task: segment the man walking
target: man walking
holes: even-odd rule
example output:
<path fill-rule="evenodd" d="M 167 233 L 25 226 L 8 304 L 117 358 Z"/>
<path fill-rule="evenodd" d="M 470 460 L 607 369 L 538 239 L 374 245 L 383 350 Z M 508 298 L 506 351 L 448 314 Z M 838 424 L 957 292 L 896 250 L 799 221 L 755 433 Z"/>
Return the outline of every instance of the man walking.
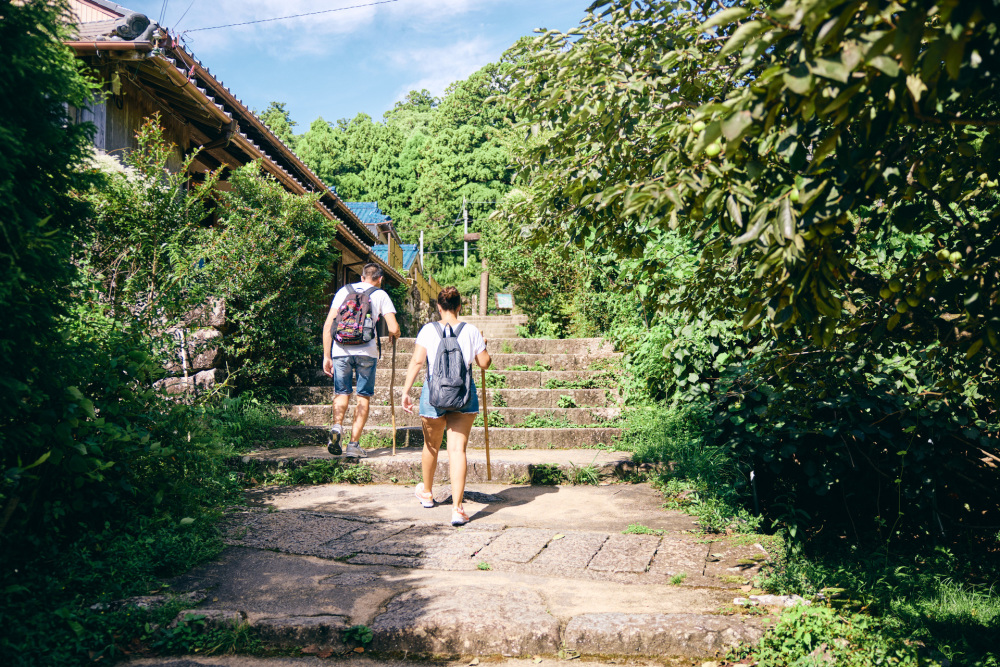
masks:
<path fill-rule="evenodd" d="M 355 381 L 358 397 L 350 440 L 343 450 L 343 454 L 350 457 L 367 457 L 360 445 L 360 437 L 368 417 L 370 398 L 374 392 L 378 354 L 376 325 L 379 317 L 384 317 L 390 339 L 398 338 L 401 332 L 395 316 L 396 311 L 388 294 L 381 287 L 385 273 L 377 264 L 369 263 L 362 269 L 362 281 L 344 286 L 335 295 L 323 329 L 324 358 L 323 369 L 325 374 L 334 378 L 335 392 L 334 407 L 334 424 L 331 429 L 328 450 L 334 457 L 342 454 L 343 424 Z"/>

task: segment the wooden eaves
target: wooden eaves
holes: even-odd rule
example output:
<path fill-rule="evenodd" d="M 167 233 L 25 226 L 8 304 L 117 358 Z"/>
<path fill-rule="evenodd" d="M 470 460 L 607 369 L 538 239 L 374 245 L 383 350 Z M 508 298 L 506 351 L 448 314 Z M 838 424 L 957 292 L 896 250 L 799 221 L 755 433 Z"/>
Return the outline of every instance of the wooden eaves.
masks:
<path fill-rule="evenodd" d="M 336 194 L 327 186 L 228 89 L 215 79 L 205 67 L 168 37 L 157 45 L 149 42 L 105 41 L 75 41 L 66 43 L 80 56 L 98 56 L 106 54 L 122 61 L 125 76 L 158 106 L 190 127 L 192 140 L 203 148 L 198 158 L 213 168 L 221 166 L 237 167 L 251 160 L 259 160 L 266 171 L 277 179 L 286 190 L 295 194 L 318 193 L 317 209 L 337 225 L 338 239 L 362 257 L 381 266 L 392 282 L 402 284 L 406 278 L 372 252 L 371 244 L 378 240 Z"/>

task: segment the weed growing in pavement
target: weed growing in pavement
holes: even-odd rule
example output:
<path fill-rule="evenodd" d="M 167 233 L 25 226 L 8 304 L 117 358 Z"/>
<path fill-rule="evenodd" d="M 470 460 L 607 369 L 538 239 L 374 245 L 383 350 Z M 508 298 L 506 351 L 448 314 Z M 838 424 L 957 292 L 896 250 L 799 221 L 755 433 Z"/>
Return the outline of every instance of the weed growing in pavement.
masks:
<path fill-rule="evenodd" d="M 174 627 L 146 625 L 150 630 L 148 641 L 150 647 L 159 653 L 166 654 L 188 654 L 195 653 L 206 655 L 258 652 L 261 648 L 261 643 L 254 633 L 250 625 L 234 614 L 232 622 L 214 623 L 209 624 L 204 614 L 192 611 L 186 614 Z"/>
<path fill-rule="evenodd" d="M 582 379 L 569 380 L 550 378 L 544 384 L 544 388 L 549 389 L 593 389 L 613 387 L 617 385 L 617 380 L 615 376 L 608 372 L 602 371 Z"/>
<path fill-rule="evenodd" d="M 370 449 L 391 448 L 393 443 L 392 436 L 386 435 L 371 431 L 363 432 L 359 443 L 362 448 L 367 450 Z"/>
<path fill-rule="evenodd" d="M 557 406 L 560 408 L 577 408 L 578 406 L 573 396 L 569 395 L 560 395 Z"/>
<path fill-rule="evenodd" d="M 540 415 L 534 412 L 530 412 L 522 421 L 521 426 L 525 428 L 567 428 L 574 427 L 566 417 L 555 417 L 544 415 Z"/>
<path fill-rule="evenodd" d="M 661 529 L 654 529 L 638 523 L 632 523 L 623 531 L 623 534 L 634 534 L 653 535 L 662 536 L 665 531 Z"/>
<path fill-rule="evenodd" d="M 486 387 L 492 389 L 498 389 L 507 388 L 508 384 L 506 375 L 496 372 L 487 370 L 486 375 Z"/>
<path fill-rule="evenodd" d="M 669 580 L 669 584 L 674 586 L 681 585 L 685 581 L 687 577 L 687 573 L 682 572 L 672 576 Z"/>
<path fill-rule="evenodd" d="M 508 366 L 503 370 L 514 371 L 535 371 L 546 372 L 552 370 L 552 366 L 537 359 L 534 364 L 530 366 L 526 364 L 516 364 Z"/>
<path fill-rule="evenodd" d="M 374 637 L 372 630 L 367 625 L 359 624 L 350 627 L 344 630 L 342 635 L 342 639 L 345 644 L 354 644 L 362 646 L 366 646 L 371 643 Z"/>
<path fill-rule="evenodd" d="M 570 474 L 570 480 L 573 485 L 597 485 L 600 481 L 600 470 L 593 464 L 596 459 L 596 455 L 594 461 L 590 464 L 586 466 L 577 466 L 571 463 L 570 464 L 573 468 Z"/>
<path fill-rule="evenodd" d="M 477 569 L 483 571 L 487 571 L 491 570 L 491 566 L 487 562 L 483 561 L 480 561 L 477 565 Z"/>
<path fill-rule="evenodd" d="M 492 428 L 501 428 L 506 426 L 506 421 L 501 413 L 495 411 L 491 411 L 488 413 L 489 425 Z M 481 411 L 477 416 L 472 426 L 481 427 L 484 425 L 483 413 Z"/>
<path fill-rule="evenodd" d="M 530 467 L 529 472 L 530 480 L 531 484 L 538 485 L 557 485 L 567 480 L 563 470 L 556 464 L 537 464 Z"/>
<path fill-rule="evenodd" d="M 303 484 L 314 485 L 332 483 L 340 483 L 365 484 L 373 482 L 372 471 L 370 467 L 360 464 L 345 464 L 339 460 L 323 459 L 315 459 L 296 466 L 288 466 L 266 476 L 264 480 L 264 484 L 287 485 L 299 485 Z"/>
<path fill-rule="evenodd" d="M 506 341 L 501 342 L 500 353 L 503 354 L 512 354 L 514 350 L 510 344 Z"/>
<path fill-rule="evenodd" d="M 508 403 L 506 399 L 503 394 L 499 393 L 494 393 L 492 400 L 494 407 L 508 407 Z"/>
<path fill-rule="evenodd" d="M 525 485 L 530 483 L 530 478 L 526 476 L 517 476 L 510 479 L 510 484 L 515 485 Z"/>
<path fill-rule="evenodd" d="M 522 444 L 513 444 L 515 445 L 511 445 L 508 449 L 513 450 L 521 450 L 526 449 L 526 445 Z"/>

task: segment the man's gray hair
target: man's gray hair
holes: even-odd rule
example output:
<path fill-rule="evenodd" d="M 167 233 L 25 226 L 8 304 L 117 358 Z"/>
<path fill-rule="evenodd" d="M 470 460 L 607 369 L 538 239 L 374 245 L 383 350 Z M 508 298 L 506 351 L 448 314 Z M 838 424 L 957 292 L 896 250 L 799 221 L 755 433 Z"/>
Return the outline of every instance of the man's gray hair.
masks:
<path fill-rule="evenodd" d="M 375 282 L 384 276 L 384 271 L 378 264 L 372 263 L 368 263 L 363 267 L 362 274 L 364 278 L 370 282 Z"/>

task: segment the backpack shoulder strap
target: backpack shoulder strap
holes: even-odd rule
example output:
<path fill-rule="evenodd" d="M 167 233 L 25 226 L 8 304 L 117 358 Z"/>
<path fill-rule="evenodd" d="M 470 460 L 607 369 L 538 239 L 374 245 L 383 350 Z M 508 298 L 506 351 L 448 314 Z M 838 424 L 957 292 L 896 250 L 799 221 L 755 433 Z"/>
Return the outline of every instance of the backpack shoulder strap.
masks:
<path fill-rule="evenodd" d="M 441 322 L 435 321 L 431 323 L 435 329 L 440 339 L 444 339 L 444 333 L 440 323 Z"/>
<path fill-rule="evenodd" d="M 380 289 L 381 289 L 378 285 L 367 288 L 367 289 L 360 293 L 364 296 L 368 296 L 370 298 L 371 294 Z"/>
<path fill-rule="evenodd" d="M 460 322 L 457 327 L 456 326 L 453 330 L 454 336 L 457 338 L 466 324 L 465 322 Z"/>

